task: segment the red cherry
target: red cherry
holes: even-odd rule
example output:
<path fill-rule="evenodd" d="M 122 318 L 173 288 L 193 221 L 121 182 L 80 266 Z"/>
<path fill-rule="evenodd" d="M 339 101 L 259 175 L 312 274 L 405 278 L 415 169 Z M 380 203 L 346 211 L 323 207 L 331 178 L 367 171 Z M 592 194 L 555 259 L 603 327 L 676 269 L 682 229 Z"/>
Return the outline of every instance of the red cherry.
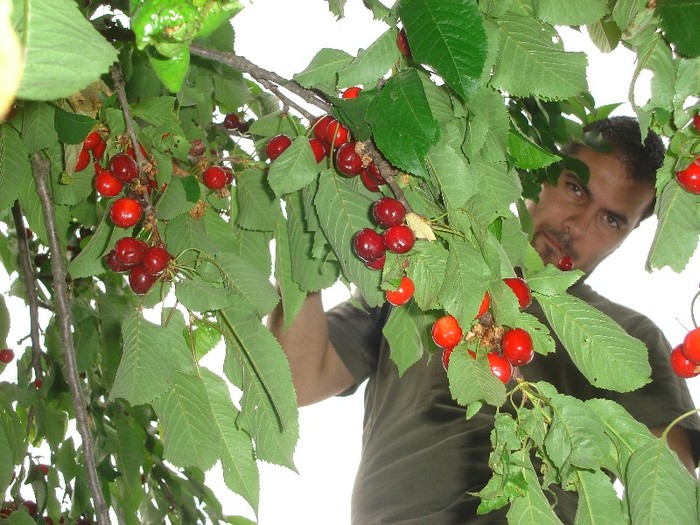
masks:
<path fill-rule="evenodd" d="M 94 147 L 92 151 L 94 160 L 95 159 L 101 159 L 106 149 L 107 144 L 106 141 L 101 139 L 95 147 Z"/>
<path fill-rule="evenodd" d="M 101 171 L 95 176 L 94 183 L 95 189 L 101 196 L 108 197 L 113 197 L 121 193 L 123 187 L 123 183 L 109 171 L 101 168 Z"/>
<path fill-rule="evenodd" d="M 33 381 L 33 384 L 36 390 L 39 390 L 41 387 L 43 383 L 43 380 L 40 378 L 38 378 Z"/>
<path fill-rule="evenodd" d="M 332 122 L 337 121 L 329 115 L 324 115 L 319 118 L 314 122 L 312 131 L 315 138 L 325 142 L 326 140 L 326 132 L 328 125 Z"/>
<path fill-rule="evenodd" d="M 354 86 L 346 89 L 342 94 L 342 98 L 347 99 L 353 99 L 357 98 L 362 90 L 360 87 Z"/>
<path fill-rule="evenodd" d="M 448 348 L 456 346 L 462 340 L 462 331 L 456 319 L 450 315 L 446 315 L 436 320 L 432 327 L 431 332 L 432 338 L 436 345 L 442 348 Z"/>
<path fill-rule="evenodd" d="M 513 328 L 504 333 L 501 343 L 501 347 L 504 357 L 515 366 L 522 366 L 528 364 L 534 358 L 533 342 L 531 336 L 526 330 L 519 328 Z"/>
<path fill-rule="evenodd" d="M 379 186 L 387 183 L 381 175 L 378 167 L 371 161 L 370 164 L 360 172 L 360 176 L 363 184 L 369 191 L 375 192 L 379 192 Z"/>
<path fill-rule="evenodd" d="M 327 154 L 327 150 L 322 141 L 314 137 L 309 139 L 309 143 L 312 150 L 317 163 L 320 163 Z"/>
<path fill-rule="evenodd" d="M 85 149 L 81 149 L 77 160 L 74 168 L 74 172 L 78 172 L 82 171 L 89 165 L 90 161 L 90 152 Z"/>
<path fill-rule="evenodd" d="M 13 360 L 15 355 L 13 351 L 13 350 L 5 348 L 5 349 L 0 350 L 0 362 L 4 364 L 8 364 Z"/>
<path fill-rule="evenodd" d="M 241 123 L 239 115 L 235 113 L 227 113 L 223 121 L 223 126 L 227 129 L 231 130 L 238 129 Z"/>
<path fill-rule="evenodd" d="M 383 234 L 385 246 L 388 251 L 401 254 L 406 253 L 411 250 L 415 243 L 415 235 L 411 229 L 408 226 L 401 224 L 390 227 Z"/>
<path fill-rule="evenodd" d="M 385 251 L 386 249 L 383 237 L 371 228 L 364 228 L 356 233 L 353 239 L 353 247 L 356 255 L 361 259 L 367 262 L 375 260 L 385 255 Z"/>
<path fill-rule="evenodd" d="M 698 162 L 699 159 L 695 159 L 688 167 L 683 170 L 676 172 L 675 176 L 681 187 L 686 191 L 693 194 L 700 194 L 700 165 Z"/>
<path fill-rule="evenodd" d="M 120 152 L 112 157 L 109 162 L 109 171 L 117 178 L 123 182 L 127 183 L 133 181 L 138 175 L 138 166 L 135 160 L 130 156 Z"/>
<path fill-rule="evenodd" d="M 372 209 L 372 215 L 375 221 L 382 227 L 387 228 L 400 224 L 404 221 L 406 214 L 406 210 L 403 204 L 399 201 L 390 197 L 383 197 L 374 202 Z"/>
<path fill-rule="evenodd" d="M 338 171 L 343 175 L 351 177 L 359 174 L 363 168 L 362 159 L 355 149 L 356 144 L 353 142 L 347 142 L 340 145 L 335 152 L 335 160 Z"/>
<path fill-rule="evenodd" d="M 269 159 L 273 161 L 276 159 L 290 146 L 292 142 L 291 138 L 284 134 L 280 134 L 273 137 L 269 140 L 266 146 L 266 153 Z"/>
<path fill-rule="evenodd" d="M 117 259 L 129 268 L 141 263 L 143 261 L 145 253 L 149 246 L 142 240 L 131 237 L 123 237 L 116 242 L 114 249 L 115 255 Z"/>
<path fill-rule="evenodd" d="M 680 377 L 688 379 L 700 375 L 700 366 L 687 358 L 683 351 L 682 345 L 677 345 L 672 351 L 670 355 L 670 361 L 671 367 L 676 374 Z"/>
<path fill-rule="evenodd" d="M 513 371 L 513 365 L 501 354 L 494 352 L 488 352 L 487 357 L 492 373 L 505 384 L 509 382 L 512 377 Z"/>
<path fill-rule="evenodd" d="M 131 198 L 120 198 L 114 202 L 110 210 L 110 216 L 113 222 L 117 227 L 128 228 L 137 224 L 141 218 L 142 214 L 142 208 L 139 202 Z"/>
<path fill-rule="evenodd" d="M 226 177 L 225 181 L 225 185 L 229 185 L 233 182 L 234 178 L 234 175 L 233 170 L 227 167 L 222 167 Z"/>
<path fill-rule="evenodd" d="M 697 131 L 700 131 L 700 114 L 695 114 L 692 119 L 693 126 L 694 126 Z"/>
<path fill-rule="evenodd" d="M 102 139 L 98 131 L 91 131 L 84 140 L 82 144 L 83 149 L 88 150 L 93 150 Z"/>
<path fill-rule="evenodd" d="M 114 250 L 112 250 L 104 256 L 104 262 L 107 267 L 113 272 L 118 273 L 128 271 L 131 267 L 123 263 L 117 258 Z"/>
<path fill-rule="evenodd" d="M 37 467 L 40 470 L 44 476 L 48 475 L 49 470 L 49 466 L 45 464 L 38 464 Z"/>
<path fill-rule="evenodd" d="M 442 365 L 445 371 L 447 371 L 449 366 L 450 357 L 454 347 L 449 347 L 447 348 L 443 348 L 442 355 Z"/>
<path fill-rule="evenodd" d="M 142 265 L 138 265 L 131 269 L 129 275 L 129 283 L 132 290 L 135 293 L 139 295 L 144 295 L 149 291 L 155 282 L 156 277 L 148 273 Z"/>
<path fill-rule="evenodd" d="M 172 257 L 168 251 L 164 248 L 159 246 L 154 246 L 149 248 L 145 251 L 142 264 L 146 272 L 154 276 L 159 275 L 167 266 Z"/>
<path fill-rule="evenodd" d="M 502 280 L 512 289 L 516 296 L 519 304 L 521 308 L 526 308 L 532 303 L 532 296 L 529 287 L 525 281 L 522 278 L 516 277 L 514 278 L 506 278 Z"/>
<path fill-rule="evenodd" d="M 399 50 L 406 58 L 411 59 L 412 56 L 407 37 L 405 30 L 403 28 L 398 32 L 396 43 Z"/>
<path fill-rule="evenodd" d="M 368 261 L 365 261 L 365 266 L 373 270 L 382 270 L 384 266 L 386 260 L 386 256 L 385 254 L 380 257 L 376 259 Z"/>
<path fill-rule="evenodd" d="M 571 257 L 565 255 L 559 260 L 557 264 L 560 270 L 565 271 L 570 271 L 573 267 L 573 261 Z"/>
<path fill-rule="evenodd" d="M 489 309 L 491 300 L 490 295 L 488 291 L 486 291 L 483 298 L 477 315 L 474 319 L 480 319 L 488 310 Z"/>
<path fill-rule="evenodd" d="M 35 502 L 31 500 L 26 500 L 21 503 L 26 507 L 28 513 L 33 517 L 36 513 L 37 506 Z"/>
<path fill-rule="evenodd" d="M 134 148 L 130 145 L 126 150 L 126 154 L 132 158 L 134 160 L 136 160 L 136 156 Z M 145 158 L 149 157 L 145 149 L 141 143 L 139 141 L 139 148 L 141 153 L 144 158 Z M 170 134 L 165 134 L 161 137 L 163 138 L 165 137 Z"/>
<path fill-rule="evenodd" d="M 336 148 L 349 141 L 350 136 L 348 128 L 338 121 L 334 119 L 328 125 L 326 129 L 325 140 Z"/>
<path fill-rule="evenodd" d="M 206 169 L 203 175 L 203 182 L 206 187 L 213 190 L 218 190 L 223 188 L 226 184 L 227 176 L 225 171 L 221 167 L 217 166 L 211 166 Z"/>
<path fill-rule="evenodd" d="M 413 295 L 415 290 L 415 286 L 412 280 L 408 276 L 403 276 L 399 286 L 396 290 L 386 290 L 386 300 L 391 304 L 395 306 L 399 306 L 407 303 Z"/>
<path fill-rule="evenodd" d="M 682 346 L 683 352 L 687 359 L 697 364 L 700 364 L 700 326 L 688 332 L 684 338 Z"/>

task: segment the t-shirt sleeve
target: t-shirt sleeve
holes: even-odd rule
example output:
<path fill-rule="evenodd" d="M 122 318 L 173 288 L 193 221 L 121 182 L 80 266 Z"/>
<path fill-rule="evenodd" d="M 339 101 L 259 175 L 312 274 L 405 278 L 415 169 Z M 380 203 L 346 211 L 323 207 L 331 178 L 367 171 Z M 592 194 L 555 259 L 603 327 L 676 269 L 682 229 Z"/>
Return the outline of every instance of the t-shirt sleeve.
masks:
<path fill-rule="evenodd" d="M 382 341 L 382 332 L 383 320 L 386 316 L 386 307 L 369 308 L 360 300 L 347 301 L 338 305 L 327 312 L 327 317 L 330 340 L 343 362 L 355 379 L 355 385 L 340 395 L 348 395 L 354 392 L 360 384 L 374 372 L 377 366 L 379 352 Z"/>

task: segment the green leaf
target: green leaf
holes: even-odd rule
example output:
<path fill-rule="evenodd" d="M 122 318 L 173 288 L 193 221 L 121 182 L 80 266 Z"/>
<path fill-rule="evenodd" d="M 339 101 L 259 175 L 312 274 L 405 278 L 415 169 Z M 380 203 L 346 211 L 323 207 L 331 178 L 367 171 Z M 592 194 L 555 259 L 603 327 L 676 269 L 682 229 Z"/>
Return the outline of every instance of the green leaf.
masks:
<path fill-rule="evenodd" d="M 369 106 L 368 120 L 374 131 L 376 144 L 380 150 L 394 165 L 407 171 L 425 177 L 424 159 L 431 145 L 436 143 L 440 136 L 438 124 L 433 118 L 420 77 L 415 69 L 408 69 L 390 78 L 380 93 Z"/>
<path fill-rule="evenodd" d="M 536 474 L 524 450 L 517 457 L 517 461 L 521 462 L 524 466 L 521 470 L 524 476 L 526 483 L 526 491 L 524 496 L 516 498 L 512 503 L 510 508 L 507 513 L 508 525 L 562 525 L 561 521 L 555 514 L 551 505 L 543 492 Z"/>
<path fill-rule="evenodd" d="M 237 196 L 237 202 L 239 206 L 239 214 L 237 218 L 237 224 L 246 229 L 265 231 L 274 231 L 275 224 L 281 213 L 279 202 L 275 197 L 269 186 L 264 172 L 256 167 L 239 173 L 236 178 Z"/>
<path fill-rule="evenodd" d="M 129 230 L 114 227 L 111 221 L 107 220 L 105 215 L 88 242 L 83 248 L 76 258 L 69 263 L 68 270 L 70 274 L 73 278 L 83 278 L 104 273 L 107 269 L 103 262 L 102 258 L 114 245 L 118 239 L 130 235 Z"/>
<path fill-rule="evenodd" d="M 147 54 L 150 63 L 154 71 L 159 78 L 170 92 L 175 93 L 179 92 L 187 75 L 190 64 L 190 55 L 188 47 L 181 49 L 179 53 L 171 57 L 164 56 L 149 48 Z"/>
<path fill-rule="evenodd" d="M 484 161 L 499 162 L 505 162 L 509 132 L 511 127 L 510 120 L 503 97 L 500 93 L 488 86 L 482 86 L 473 96 L 468 105 L 469 115 L 466 137 L 462 146 L 467 157 L 474 160 L 480 156 Z"/>
<path fill-rule="evenodd" d="M 53 100 L 70 96 L 99 78 L 117 58 L 117 51 L 95 29 L 91 23 L 81 14 L 76 3 L 69 0 L 31 0 L 26 3 L 23 32 L 26 64 L 17 97 L 28 100 Z M 86 60 L 85 50 L 89 50 L 89 60 Z M 56 27 L 60 27 L 61 31 L 55 31 Z"/>
<path fill-rule="evenodd" d="M 180 122 L 174 111 L 174 106 L 177 98 L 171 96 L 164 96 L 160 97 L 156 97 L 145 100 L 131 106 L 132 115 L 141 119 L 157 127 L 162 127 L 173 128 L 179 130 L 180 126 Z"/>
<path fill-rule="evenodd" d="M 495 63 L 492 84 L 513 96 L 526 97 L 531 95 L 547 100 L 564 100 L 587 90 L 586 71 L 586 56 L 582 53 L 569 53 L 553 45 L 554 31 L 526 16 L 506 15 L 496 20 L 501 43 L 501 47 Z"/>
<path fill-rule="evenodd" d="M 627 501 L 629 501 L 631 522 L 637 525 L 668 523 L 699 523 L 700 519 L 695 501 L 697 486 L 697 482 L 684 467 L 675 454 L 668 447 L 665 440 L 655 440 L 641 446 L 633 453 L 629 461 L 626 476 Z"/>
<path fill-rule="evenodd" d="M 410 253 L 410 262 L 406 270 L 406 274 L 415 284 L 414 300 L 422 310 L 438 308 L 438 295 L 444 280 L 448 252 L 439 242 L 421 242 L 415 244 Z"/>
<path fill-rule="evenodd" d="M 360 85 L 366 88 L 375 86 L 380 79 L 390 70 L 400 57 L 400 53 L 396 45 L 396 30 L 390 29 L 383 34 L 365 50 L 361 50 L 356 57 L 345 67 L 338 72 L 338 87 L 346 87 Z"/>
<path fill-rule="evenodd" d="M 453 398 L 461 405 L 465 406 L 471 403 L 482 401 L 495 406 L 501 406 L 506 400 L 506 391 L 505 386 L 491 371 L 486 356 L 481 356 L 477 359 L 472 358 L 466 351 L 466 345 L 460 344 L 454 348 L 450 356 L 449 366 L 447 372 L 450 390 Z"/>
<path fill-rule="evenodd" d="M 27 182 L 32 180 L 32 169 L 27 150 L 19 135 L 12 127 L 5 125 L 0 127 L 0 210 L 4 210 L 12 205 L 14 201 L 18 198 L 20 190 Z"/>
<path fill-rule="evenodd" d="M 307 137 L 299 135 L 292 143 L 271 165 L 268 174 L 268 182 L 277 197 L 295 191 L 312 182 L 320 170 L 320 165 L 317 163 Z"/>
<path fill-rule="evenodd" d="M 665 30 L 666 38 L 672 42 L 680 53 L 687 56 L 694 57 L 700 55 L 700 44 L 697 37 L 697 21 L 700 20 L 700 2 L 697 0 L 659 0 L 657 3 L 657 11 L 661 18 L 661 27 Z"/>
<path fill-rule="evenodd" d="M 599 470 L 591 470 L 577 469 L 576 474 L 578 481 L 577 489 L 579 497 L 575 520 L 576 525 L 618 525 L 625 522 L 620 499 L 611 480 L 607 474 Z"/>
<path fill-rule="evenodd" d="M 507 217 L 512 215 L 510 207 L 520 196 L 522 188 L 516 172 L 503 163 L 493 163 L 477 161 L 472 164 L 473 172 L 479 175 L 479 191 L 468 200 L 466 206 L 468 212 L 481 228 L 485 228 L 499 217 Z"/>
<path fill-rule="evenodd" d="M 577 298 L 566 295 L 549 297 L 536 293 L 532 295 L 542 307 L 548 321 L 567 350 L 574 363 L 593 386 L 626 393 L 640 387 L 649 382 L 650 370 L 646 348 L 642 342 L 630 336 L 611 318 Z"/>
<path fill-rule="evenodd" d="M 382 331 L 389 344 L 391 351 L 391 358 L 398 367 L 399 377 L 412 365 L 416 363 L 427 349 L 425 345 L 426 341 L 426 334 L 429 330 L 424 323 L 422 317 L 423 311 L 411 302 L 405 305 L 392 308 L 387 321 Z"/>
<path fill-rule="evenodd" d="M 158 415 L 164 438 L 164 459 L 179 467 L 194 467 L 206 471 L 212 467 L 218 458 L 221 444 L 217 434 L 215 420 L 203 381 L 199 376 L 175 372 L 169 382 L 167 390 L 151 404 Z"/>
<path fill-rule="evenodd" d="M 50 148 L 58 143 L 58 136 L 54 126 L 54 116 L 55 108 L 49 104 L 41 103 L 30 103 L 25 105 L 22 123 L 21 137 L 29 153 L 32 154 L 40 150 L 46 149 Z"/>
<path fill-rule="evenodd" d="M 402 0 L 399 4 L 399 14 L 407 34 L 412 55 L 416 62 L 429 64 L 462 99 L 469 99 L 478 86 L 487 55 L 487 40 L 477 2 L 473 0 L 443 0 L 439 1 L 421 0 Z"/>
<path fill-rule="evenodd" d="M 589 0 L 585 2 L 581 2 L 578 0 L 535 0 L 534 5 L 535 13 L 538 18 L 552 25 L 564 25 L 573 26 L 589 24 L 595 22 L 607 14 L 608 0 Z"/>
<path fill-rule="evenodd" d="M 338 260 L 347 279 L 357 285 L 362 295 L 370 306 L 376 306 L 384 303 L 384 298 L 379 289 L 379 272 L 368 269 L 364 264 L 352 251 L 352 245 L 354 234 L 363 228 L 373 226 L 369 218 L 369 209 L 373 201 L 364 193 L 357 192 L 347 178 L 336 175 L 330 168 L 321 174 L 318 192 L 315 197 L 314 203 L 322 229 Z"/>
<path fill-rule="evenodd" d="M 175 294 L 177 298 L 188 310 L 201 312 L 226 308 L 230 303 L 229 297 L 231 293 L 226 288 L 218 287 L 204 281 L 193 279 L 187 279 L 176 282 L 175 287 Z"/>
<path fill-rule="evenodd" d="M 136 313 L 124 321 L 122 329 L 124 343 L 124 351 L 110 395 L 111 400 L 121 397 L 125 399 L 132 405 L 136 405 L 150 402 L 165 392 L 176 371 L 187 371 L 192 368 L 191 356 L 182 335 L 182 331 L 178 332 L 177 322 L 172 321 L 168 328 L 154 324 L 142 318 L 140 312 Z"/>
<path fill-rule="evenodd" d="M 219 251 L 219 248 L 207 235 L 203 220 L 198 220 L 194 219 L 188 214 L 183 214 L 176 217 L 166 224 L 165 235 L 166 243 L 170 252 L 175 255 L 179 254 L 187 249 L 194 249 L 213 254 Z"/>
<path fill-rule="evenodd" d="M 295 318 L 306 298 L 306 294 L 296 282 L 292 279 L 292 262 L 291 247 L 286 221 L 279 220 L 276 231 L 275 248 L 275 275 L 279 288 L 283 308 L 284 322 L 286 327 Z"/>
<path fill-rule="evenodd" d="M 184 179 L 180 177 L 175 177 L 169 183 L 163 194 L 157 202 L 156 214 L 159 220 L 170 220 L 189 211 L 194 205 L 197 199 L 193 202 L 188 196 L 184 184 Z"/>
<path fill-rule="evenodd" d="M 335 92 L 337 84 L 337 78 L 338 72 L 344 68 L 352 61 L 353 57 L 344 51 L 324 48 L 319 51 L 304 70 L 294 76 L 294 80 L 304 87 L 308 88 L 315 87 L 330 92 Z"/>
<path fill-rule="evenodd" d="M 573 285 L 580 280 L 583 274 L 579 271 L 562 271 L 553 265 L 549 264 L 543 270 L 531 275 L 527 276 L 527 283 L 531 291 L 544 295 L 550 296 L 563 294 Z"/>
<path fill-rule="evenodd" d="M 458 208 L 466 202 L 468 198 L 476 193 L 479 179 L 463 154 L 457 149 L 445 141 L 441 141 L 431 148 L 426 159 L 426 163 L 430 171 L 437 180 L 444 199 L 448 207 Z M 443 128 L 443 134 L 448 133 L 449 128 Z"/>
<path fill-rule="evenodd" d="M 519 132 L 511 129 L 508 138 L 508 148 L 509 152 L 514 158 L 516 167 L 527 170 L 543 168 L 561 160 L 560 156 L 550 153 L 520 134 Z"/>
<path fill-rule="evenodd" d="M 278 302 L 279 298 L 269 279 L 269 273 L 265 273 L 259 266 L 255 266 L 242 257 L 233 253 L 222 252 L 216 257 L 226 288 L 231 292 L 235 293 L 252 305 L 261 317 L 269 314 Z"/>
<path fill-rule="evenodd" d="M 69 112 L 57 107 L 55 109 L 54 122 L 58 137 L 61 142 L 69 144 L 80 144 L 97 123 L 97 120 L 85 115 Z"/>

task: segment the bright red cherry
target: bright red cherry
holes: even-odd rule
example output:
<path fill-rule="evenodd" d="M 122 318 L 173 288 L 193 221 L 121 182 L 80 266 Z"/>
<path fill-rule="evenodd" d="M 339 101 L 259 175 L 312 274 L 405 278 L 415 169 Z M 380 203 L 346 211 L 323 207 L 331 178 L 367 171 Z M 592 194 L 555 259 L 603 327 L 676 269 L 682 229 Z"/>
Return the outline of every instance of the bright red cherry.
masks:
<path fill-rule="evenodd" d="M 107 144 L 105 140 L 100 140 L 96 146 L 95 146 L 92 151 L 94 160 L 95 159 L 101 159 L 106 149 Z"/>
<path fill-rule="evenodd" d="M 486 291 L 482 300 L 479 310 L 475 319 L 480 319 L 488 310 L 490 306 L 491 300 L 490 295 L 488 291 Z"/>
<path fill-rule="evenodd" d="M 223 126 L 227 129 L 231 130 L 238 129 L 241 123 L 239 115 L 235 113 L 227 113 L 223 121 Z"/>
<path fill-rule="evenodd" d="M 692 121 L 693 125 L 697 131 L 700 131 L 700 114 L 695 114 L 693 117 Z"/>
<path fill-rule="evenodd" d="M 128 267 L 131 267 L 141 263 L 148 246 L 144 241 L 131 237 L 123 237 L 117 241 L 114 247 L 115 257 L 121 262 Z"/>
<path fill-rule="evenodd" d="M 202 177 L 204 185 L 208 188 L 214 190 L 218 190 L 223 188 L 226 184 L 227 176 L 225 170 L 218 166 L 211 166 L 206 169 Z"/>
<path fill-rule="evenodd" d="M 337 122 L 332 116 L 328 115 L 324 115 L 317 119 L 314 123 L 312 132 L 315 138 L 325 142 L 326 140 L 326 131 L 329 124 L 334 121 Z"/>
<path fill-rule="evenodd" d="M 325 143 L 315 137 L 309 138 L 309 144 L 312 150 L 317 163 L 320 163 L 325 157 L 327 153 L 326 147 L 324 145 Z"/>
<path fill-rule="evenodd" d="M 567 255 L 565 255 L 559 260 L 557 264 L 560 270 L 565 271 L 570 271 L 573 267 L 573 261 L 571 257 Z"/>
<path fill-rule="evenodd" d="M 513 365 L 501 354 L 494 352 L 490 352 L 486 355 L 492 372 L 499 380 L 505 384 L 509 382 L 512 377 L 513 371 Z"/>
<path fill-rule="evenodd" d="M 74 168 L 74 172 L 78 172 L 82 171 L 89 165 L 90 161 L 90 152 L 85 149 L 81 149 L 77 159 L 76 164 Z"/>
<path fill-rule="evenodd" d="M 399 50 L 406 58 L 411 59 L 412 56 L 407 37 L 405 29 L 401 28 L 397 36 L 397 40 L 396 43 Z"/>
<path fill-rule="evenodd" d="M 382 227 L 387 228 L 400 224 L 404 221 L 406 214 L 406 210 L 403 204 L 399 201 L 390 197 L 382 197 L 373 203 L 372 210 L 372 215 L 375 221 Z"/>
<path fill-rule="evenodd" d="M 356 233 L 353 239 L 353 248 L 356 255 L 365 262 L 372 261 L 380 258 L 385 255 L 386 247 L 382 235 L 370 228 L 364 228 Z"/>
<path fill-rule="evenodd" d="M 519 328 L 514 328 L 505 332 L 502 339 L 501 344 L 502 353 L 508 361 L 515 366 L 522 366 L 528 364 L 534 358 L 533 342 L 531 336 L 526 330 Z"/>
<path fill-rule="evenodd" d="M 123 153 L 119 153 L 112 157 L 109 162 L 109 171 L 117 178 L 123 182 L 128 183 L 134 180 L 138 175 L 138 166 L 135 160 L 127 154 Z"/>
<path fill-rule="evenodd" d="M 170 254 L 165 248 L 158 246 L 154 246 L 149 248 L 145 251 L 142 264 L 146 272 L 152 275 L 157 276 L 165 269 L 172 258 Z"/>
<path fill-rule="evenodd" d="M 5 348 L 0 350 L 0 362 L 4 364 L 8 364 L 13 360 L 15 355 L 13 351 L 13 350 Z"/>
<path fill-rule="evenodd" d="M 672 351 L 670 355 L 670 361 L 671 367 L 676 374 L 680 377 L 688 379 L 700 375 L 700 366 L 687 358 L 683 351 L 682 345 L 677 345 Z"/>
<path fill-rule="evenodd" d="M 681 187 L 686 191 L 693 194 L 700 194 L 700 166 L 699 159 L 695 159 L 688 167 L 683 170 L 676 172 L 675 176 Z"/>
<path fill-rule="evenodd" d="M 48 475 L 49 470 L 49 466 L 45 464 L 38 464 L 37 467 L 40 470 L 44 476 Z"/>
<path fill-rule="evenodd" d="M 396 290 L 386 290 L 386 300 L 391 304 L 395 306 L 399 306 L 407 303 L 413 295 L 415 290 L 415 286 L 412 280 L 408 276 L 403 276 L 399 286 Z"/>
<path fill-rule="evenodd" d="M 114 250 L 109 251 L 104 257 L 104 262 L 107 267 L 112 271 L 116 273 L 120 273 L 128 271 L 131 267 L 123 263 L 117 258 Z"/>
<path fill-rule="evenodd" d="M 350 87 L 343 91 L 342 96 L 342 98 L 347 99 L 353 99 L 357 98 L 362 90 L 360 87 L 354 86 Z"/>
<path fill-rule="evenodd" d="M 401 254 L 406 253 L 411 250 L 415 243 L 415 235 L 411 229 L 408 226 L 401 224 L 390 227 L 383 234 L 385 246 L 388 251 Z"/>
<path fill-rule="evenodd" d="M 350 136 L 348 128 L 334 118 L 328 125 L 326 129 L 325 140 L 336 148 L 349 141 Z"/>
<path fill-rule="evenodd" d="M 461 341 L 463 333 L 456 319 L 450 315 L 446 315 L 436 320 L 432 327 L 431 332 L 432 338 L 436 345 L 442 348 L 448 348 L 456 346 Z"/>
<path fill-rule="evenodd" d="M 522 278 L 516 277 L 514 278 L 506 278 L 502 280 L 512 289 L 516 296 L 519 304 L 521 308 L 526 308 L 531 304 L 532 300 L 530 289 L 526 282 Z"/>
<path fill-rule="evenodd" d="M 37 506 L 35 502 L 31 500 L 26 500 L 21 503 L 26 507 L 28 513 L 32 516 L 36 515 Z"/>
<path fill-rule="evenodd" d="M 82 145 L 83 149 L 88 150 L 93 150 L 102 139 L 98 131 L 91 131 L 84 140 Z"/>
<path fill-rule="evenodd" d="M 144 295 L 149 291 L 155 282 L 156 277 L 147 272 L 142 265 L 137 265 L 130 270 L 129 277 L 129 283 L 132 290 L 139 295 Z"/>
<path fill-rule="evenodd" d="M 385 254 L 380 257 L 376 259 L 369 261 L 365 261 L 365 266 L 373 270 L 382 270 L 385 264 L 386 259 L 386 255 Z"/>
<path fill-rule="evenodd" d="M 141 218 L 142 214 L 142 208 L 139 202 L 131 198 L 120 198 L 114 202 L 110 210 L 110 216 L 113 222 L 117 227 L 128 228 L 137 224 Z"/>
<path fill-rule="evenodd" d="M 386 182 L 382 176 L 378 167 L 372 161 L 368 166 L 361 171 L 360 175 L 363 185 L 370 191 L 375 192 L 379 192 L 379 186 L 385 184 Z"/>
<path fill-rule="evenodd" d="M 96 174 L 94 181 L 94 187 L 98 194 L 105 197 L 113 197 L 121 193 L 124 184 L 109 171 L 101 168 L 99 173 Z"/>
<path fill-rule="evenodd" d="M 684 338 L 682 346 L 683 352 L 688 360 L 692 361 L 696 364 L 700 364 L 700 326 L 688 332 Z"/>
<path fill-rule="evenodd" d="M 340 145 L 335 152 L 335 158 L 336 166 L 339 172 L 344 175 L 350 177 L 357 175 L 363 168 L 362 159 L 355 149 L 356 144 L 353 142 L 347 142 Z"/>
<path fill-rule="evenodd" d="M 266 146 L 266 153 L 269 159 L 273 161 L 276 159 L 291 145 L 292 141 L 290 137 L 284 134 L 280 134 L 271 138 L 268 142 Z"/>
<path fill-rule="evenodd" d="M 441 359 L 444 370 L 447 371 L 449 366 L 450 357 L 454 347 L 449 347 L 447 348 L 443 348 Z"/>

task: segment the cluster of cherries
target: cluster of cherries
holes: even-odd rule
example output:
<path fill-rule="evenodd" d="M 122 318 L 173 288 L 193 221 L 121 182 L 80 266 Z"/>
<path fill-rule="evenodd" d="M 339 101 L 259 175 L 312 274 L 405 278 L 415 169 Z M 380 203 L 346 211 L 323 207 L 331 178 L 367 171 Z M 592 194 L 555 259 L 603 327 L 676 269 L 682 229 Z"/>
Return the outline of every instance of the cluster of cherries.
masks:
<path fill-rule="evenodd" d="M 202 183 L 208 188 L 212 190 L 220 190 L 226 186 L 230 185 L 233 181 L 234 177 L 233 171 L 229 168 L 225 166 L 213 165 L 205 169 L 202 175 Z"/>
<path fill-rule="evenodd" d="M 146 294 L 163 274 L 172 259 L 172 255 L 162 246 L 157 245 L 149 246 L 145 241 L 132 237 L 123 237 L 117 241 L 114 247 L 104 258 L 105 265 L 111 270 L 117 273 L 128 273 L 129 285 L 135 293 L 141 295 Z"/>
<path fill-rule="evenodd" d="M 684 169 L 676 172 L 675 175 L 676 179 L 681 187 L 686 191 L 693 194 L 698 195 L 700 194 L 700 158 L 696 158 Z M 696 131 L 700 132 L 700 115 L 696 114 L 692 119 L 692 123 Z"/>
<path fill-rule="evenodd" d="M 241 120 L 240 114 L 233 112 L 226 114 L 222 123 L 225 129 L 233 131 L 237 131 L 242 134 L 244 134 L 248 132 L 250 126 L 250 122 Z"/>
<path fill-rule="evenodd" d="M 486 354 L 492 373 L 505 384 L 510 382 L 515 366 L 523 366 L 531 362 L 534 357 L 534 346 L 530 334 L 522 328 L 509 328 L 503 334 L 500 341 L 500 349 L 492 349 Z M 443 367 L 447 370 L 452 351 L 462 340 L 464 336 L 463 332 L 456 318 L 450 315 L 446 315 L 436 320 L 431 330 L 431 334 L 435 344 L 443 349 L 442 356 Z M 525 308 L 531 304 L 532 299 L 529 287 L 525 281 L 518 277 L 504 279 L 505 284 L 511 288 L 517 297 L 520 308 Z M 476 319 L 480 319 L 488 310 L 490 306 L 490 294 L 486 292 L 479 309 Z M 469 353 L 472 358 L 476 358 L 476 353 L 470 350 Z"/>
<path fill-rule="evenodd" d="M 671 367 L 677 375 L 683 378 L 691 378 L 700 375 L 700 327 L 697 327 L 686 334 L 682 343 L 675 347 L 670 354 L 670 359 Z"/>
<path fill-rule="evenodd" d="M 387 251 L 398 254 L 404 254 L 412 249 L 416 239 L 413 230 L 405 224 L 406 210 L 403 204 L 399 201 L 390 197 L 382 197 L 373 203 L 371 211 L 372 216 L 379 226 L 385 230 L 381 234 L 372 228 L 366 227 L 357 232 L 353 238 L 353 249 L 355 253 L 365 264 L 369 269 L 378 270 L 383 268 Z"/>

